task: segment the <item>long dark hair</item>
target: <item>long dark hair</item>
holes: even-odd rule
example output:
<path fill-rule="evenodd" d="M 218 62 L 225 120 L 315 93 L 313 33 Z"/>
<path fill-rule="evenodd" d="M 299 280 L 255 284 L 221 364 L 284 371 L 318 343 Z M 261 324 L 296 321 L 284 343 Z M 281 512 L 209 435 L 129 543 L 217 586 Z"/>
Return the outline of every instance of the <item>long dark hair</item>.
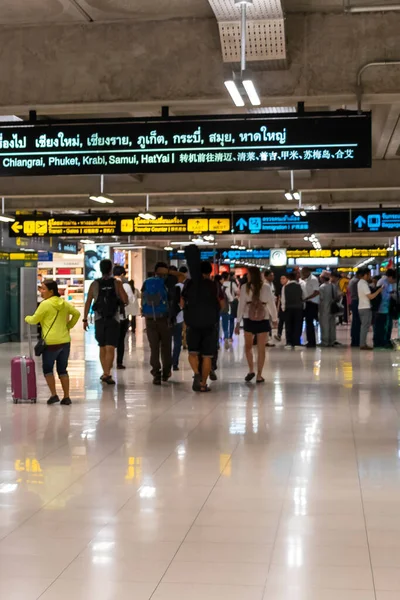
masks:
<path fill-rule="evenodd" d="M 44 285 L 45 285 L 48 290 L 53 292 L 53 296 L 60 297 L 60 294 L 58 290 L 58 285 L 56 281 L 52 280 L 46 280 L 41 284 Z"/>
<path fill-rule="evenodd" d="M 248 268 L 248 273 L 250 277 L 250 281 L 246 282 L 246 287 L 248 294 L 251 290 L 254 296 L 258 298 L 260 297 L 261 290 L 263 283 L 260 270 L 258 267 L 253 266 Z"/>

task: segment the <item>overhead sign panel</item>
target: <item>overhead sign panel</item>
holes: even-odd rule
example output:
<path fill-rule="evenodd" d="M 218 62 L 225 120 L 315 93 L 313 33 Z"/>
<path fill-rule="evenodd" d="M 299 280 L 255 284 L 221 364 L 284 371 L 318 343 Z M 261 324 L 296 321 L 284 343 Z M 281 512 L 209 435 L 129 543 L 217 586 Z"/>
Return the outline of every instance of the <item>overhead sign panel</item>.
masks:
<path fill-rule="evenodd" d="M 368 211 L 360 210 L 362 211 L 352 210 L 352 232 L 357 233 L 362 232 L 366 233 L 369 232 L 373 233 L 377 232 L 384 233 L 390 233 L 394 231 L 400 231 L 400 210 L 374 210 Z"/>
<path fill-rule="evenodd" d="M 182 236 L 209 234 L 230 234 L 244 236 L 278 234 L 347 233 L 400 232 L 400 213 L 383 213 L 353 212 L 344 209 L 343 211 L 322 211 L 310 212 L 304 217 L 297 217 L 291 212 L 244 212 L 237 213 L 229 212 L 216 214 L 200 213 L 174 213 L 159 215 L 154 219 L 143 219 L 136 214 L 94 215 L 17 215 L 15 222 L 9 224 L 9 237 L 21 240 L 25 238 L 33 239 L 36 243 L 43 238 L 52 237 L 86 237 L 132 235 L 151 236 L 155 235 Z M 57 244 L 53 244 L 52 250 L 76 253 L 75 245 L 61 243 L 57 239 Z M 227 250 L 228 254 L 222 258 L 240 259 L 249 257 L 246 251 Z M 264 255 L 257 256 L 255 249 L 252 258 L 264 259 L 269 257 Z M 359 257 L 369 257 L 360 250 Z M 291 258 L 306 257 L 302 254 Z"/>
<path fill-rule="evenodd" d="M 115 235 L 119 233 L 119 217 L 115 217 L 107 215 L 102 216 L 90 215 L 59 215 L 51 217 L 41 216 L 18 216 L 15 222 L 10 225 L 10 237 L 20 236 L 21 237 L 38 237 L 61 236 L 92 236 Z"/>
<path fill-rule="evenodd" d="M 349 233 L 350 211 L 328 211 L 308 212 L 305 217 L 299 216 L 295 216 L 292 211 L 271 213 L 261 212 L 256 211 L 252 213 L 234 213 L 233 226 L 233 233 L 255 235 L 273 233 L 328 233 L 332 232 L 341 233 Z"/>
<path fill-rule="evenodd" d="M 121 218 L 121 233 L 126 234 L 142 235 L 153 234 L 195 234 L 212 233 L 216 234 L 229 233 L 231 228 L 231 219 L 229 214 L 220 217 L 213 215 L 210 217 L 202 215 L 194 216 L 182 214 L 181 215 L 169 214 L 170 215 L 158 216 L 154 219 L 144 219 L 138 216 Z"/>
<path fill-rule="evenodd" d="M 80 174 L 184 172 L 197 171 L 238 171 L 271 168 L 312 169 L 364 168 L 371 166 L 371 113 L 330 113 L 311 114 L 265 118 L 261 116 L 225 116 L 210 118 L 201 117 L 139 120 L 131 121 L 42 122 L 0 127 L 0 176 Z"/>
<path fill-rule="evenodd" d="M 102 216 L 96 215 L 60 215 L 48 217 L 42 216 L 17 216 L 15 221 L 9 227 L 10 237 L 22 237 L 79 236 L 144 235 L 174 235 L 185 234 L 192 235 L 209 233 L 216 234 L 229 233 L 231 229 L 231 213 L 226 213 L 219 216 L 215 214 L 211 216 L 201 214 L 173 214 L 159 215 L 154 219 L 143 219 L 137 215 L 117 215 L 113 216 L 107 215 Z"/>

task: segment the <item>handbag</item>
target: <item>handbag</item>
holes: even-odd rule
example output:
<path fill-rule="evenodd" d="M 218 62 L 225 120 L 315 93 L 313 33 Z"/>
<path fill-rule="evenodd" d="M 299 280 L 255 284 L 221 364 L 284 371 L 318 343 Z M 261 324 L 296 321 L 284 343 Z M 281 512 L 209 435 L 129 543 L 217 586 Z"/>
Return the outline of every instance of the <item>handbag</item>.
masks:
<path fill-rule="evenodd" d="M 334 286 L 332 283 L 332 299 L 330 309 L 330 313 L 333 315 L 339 315 L 344 313 L 344 311 L 343 307 L 335 298 L 334 290 Z"/>
<path fill-rule="evenodd" d="M 37 357 L 41 356 L 44 352 L 47 346 L 46 341 L 45 341 L 54 324 L 58 317 L 59 313 L 59 311 L 58 310 L 56 316 L 54 319 L 52 323 L 45 336 L 38 341 L 34 348 L 34 352 Z"/>

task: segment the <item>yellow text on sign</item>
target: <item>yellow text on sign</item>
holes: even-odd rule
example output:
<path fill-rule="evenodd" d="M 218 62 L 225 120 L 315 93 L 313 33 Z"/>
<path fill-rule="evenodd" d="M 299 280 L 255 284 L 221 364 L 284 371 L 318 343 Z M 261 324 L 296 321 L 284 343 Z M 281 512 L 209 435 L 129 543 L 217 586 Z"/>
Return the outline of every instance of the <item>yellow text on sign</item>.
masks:
<path fill-rule="evenodd" d="M 190 232 L 205 232 L 209 231 L 208 227 L 209 223 L 207 218 L 195 218 L 191 219 L 188 219 L 187 226 L 187 231 Z"/>
<path fill-rule="evenodd" d="M 222 218 L 220 219 L 210 219 L 209 222 L 209 231 L 211 232 L 215 232 L 230 231 L 230 219 L 228 218 Z"/>
<path fill-rule="evenodd" d="M 133 232 L 134 228 L 134 224 L 133 219 L 122 219 L 121 222 L 121 233 L 129 233 Z"/>

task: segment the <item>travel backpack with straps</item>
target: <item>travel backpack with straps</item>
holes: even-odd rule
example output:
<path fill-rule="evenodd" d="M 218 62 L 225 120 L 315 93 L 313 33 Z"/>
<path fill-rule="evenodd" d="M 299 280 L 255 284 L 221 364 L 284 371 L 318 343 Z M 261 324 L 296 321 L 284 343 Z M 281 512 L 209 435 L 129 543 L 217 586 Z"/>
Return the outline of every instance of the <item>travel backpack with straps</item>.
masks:
<path fill-rule="evenodd" d="M 154 319 L 169 316 L 169 308 L 168 293 L 166 288 L 164 279 L 159 277 L 152 277 L 147 279 L 144 283 L 142 291 L 142 315 L 148 318 L 154 317 Z"/>
<path fill-rule="evenodd" d="M 96 300 L 93 307 L 100 317 L 106 319 L 114 318 L 121 307 L 121 302 L 116 291 L 116 284 L 114 278 L 103 278 L 96 280 L 98 285 L 98 292 Z"/>
<path fill-rule="evenodd" d="M 252 321 L 262 321 L 266 319 L 266 311 L 265 304 L 261 302 L 260 297 L 253 296 L 252 300 L 248 303 L 249 309 L 249 319 Z"/>

